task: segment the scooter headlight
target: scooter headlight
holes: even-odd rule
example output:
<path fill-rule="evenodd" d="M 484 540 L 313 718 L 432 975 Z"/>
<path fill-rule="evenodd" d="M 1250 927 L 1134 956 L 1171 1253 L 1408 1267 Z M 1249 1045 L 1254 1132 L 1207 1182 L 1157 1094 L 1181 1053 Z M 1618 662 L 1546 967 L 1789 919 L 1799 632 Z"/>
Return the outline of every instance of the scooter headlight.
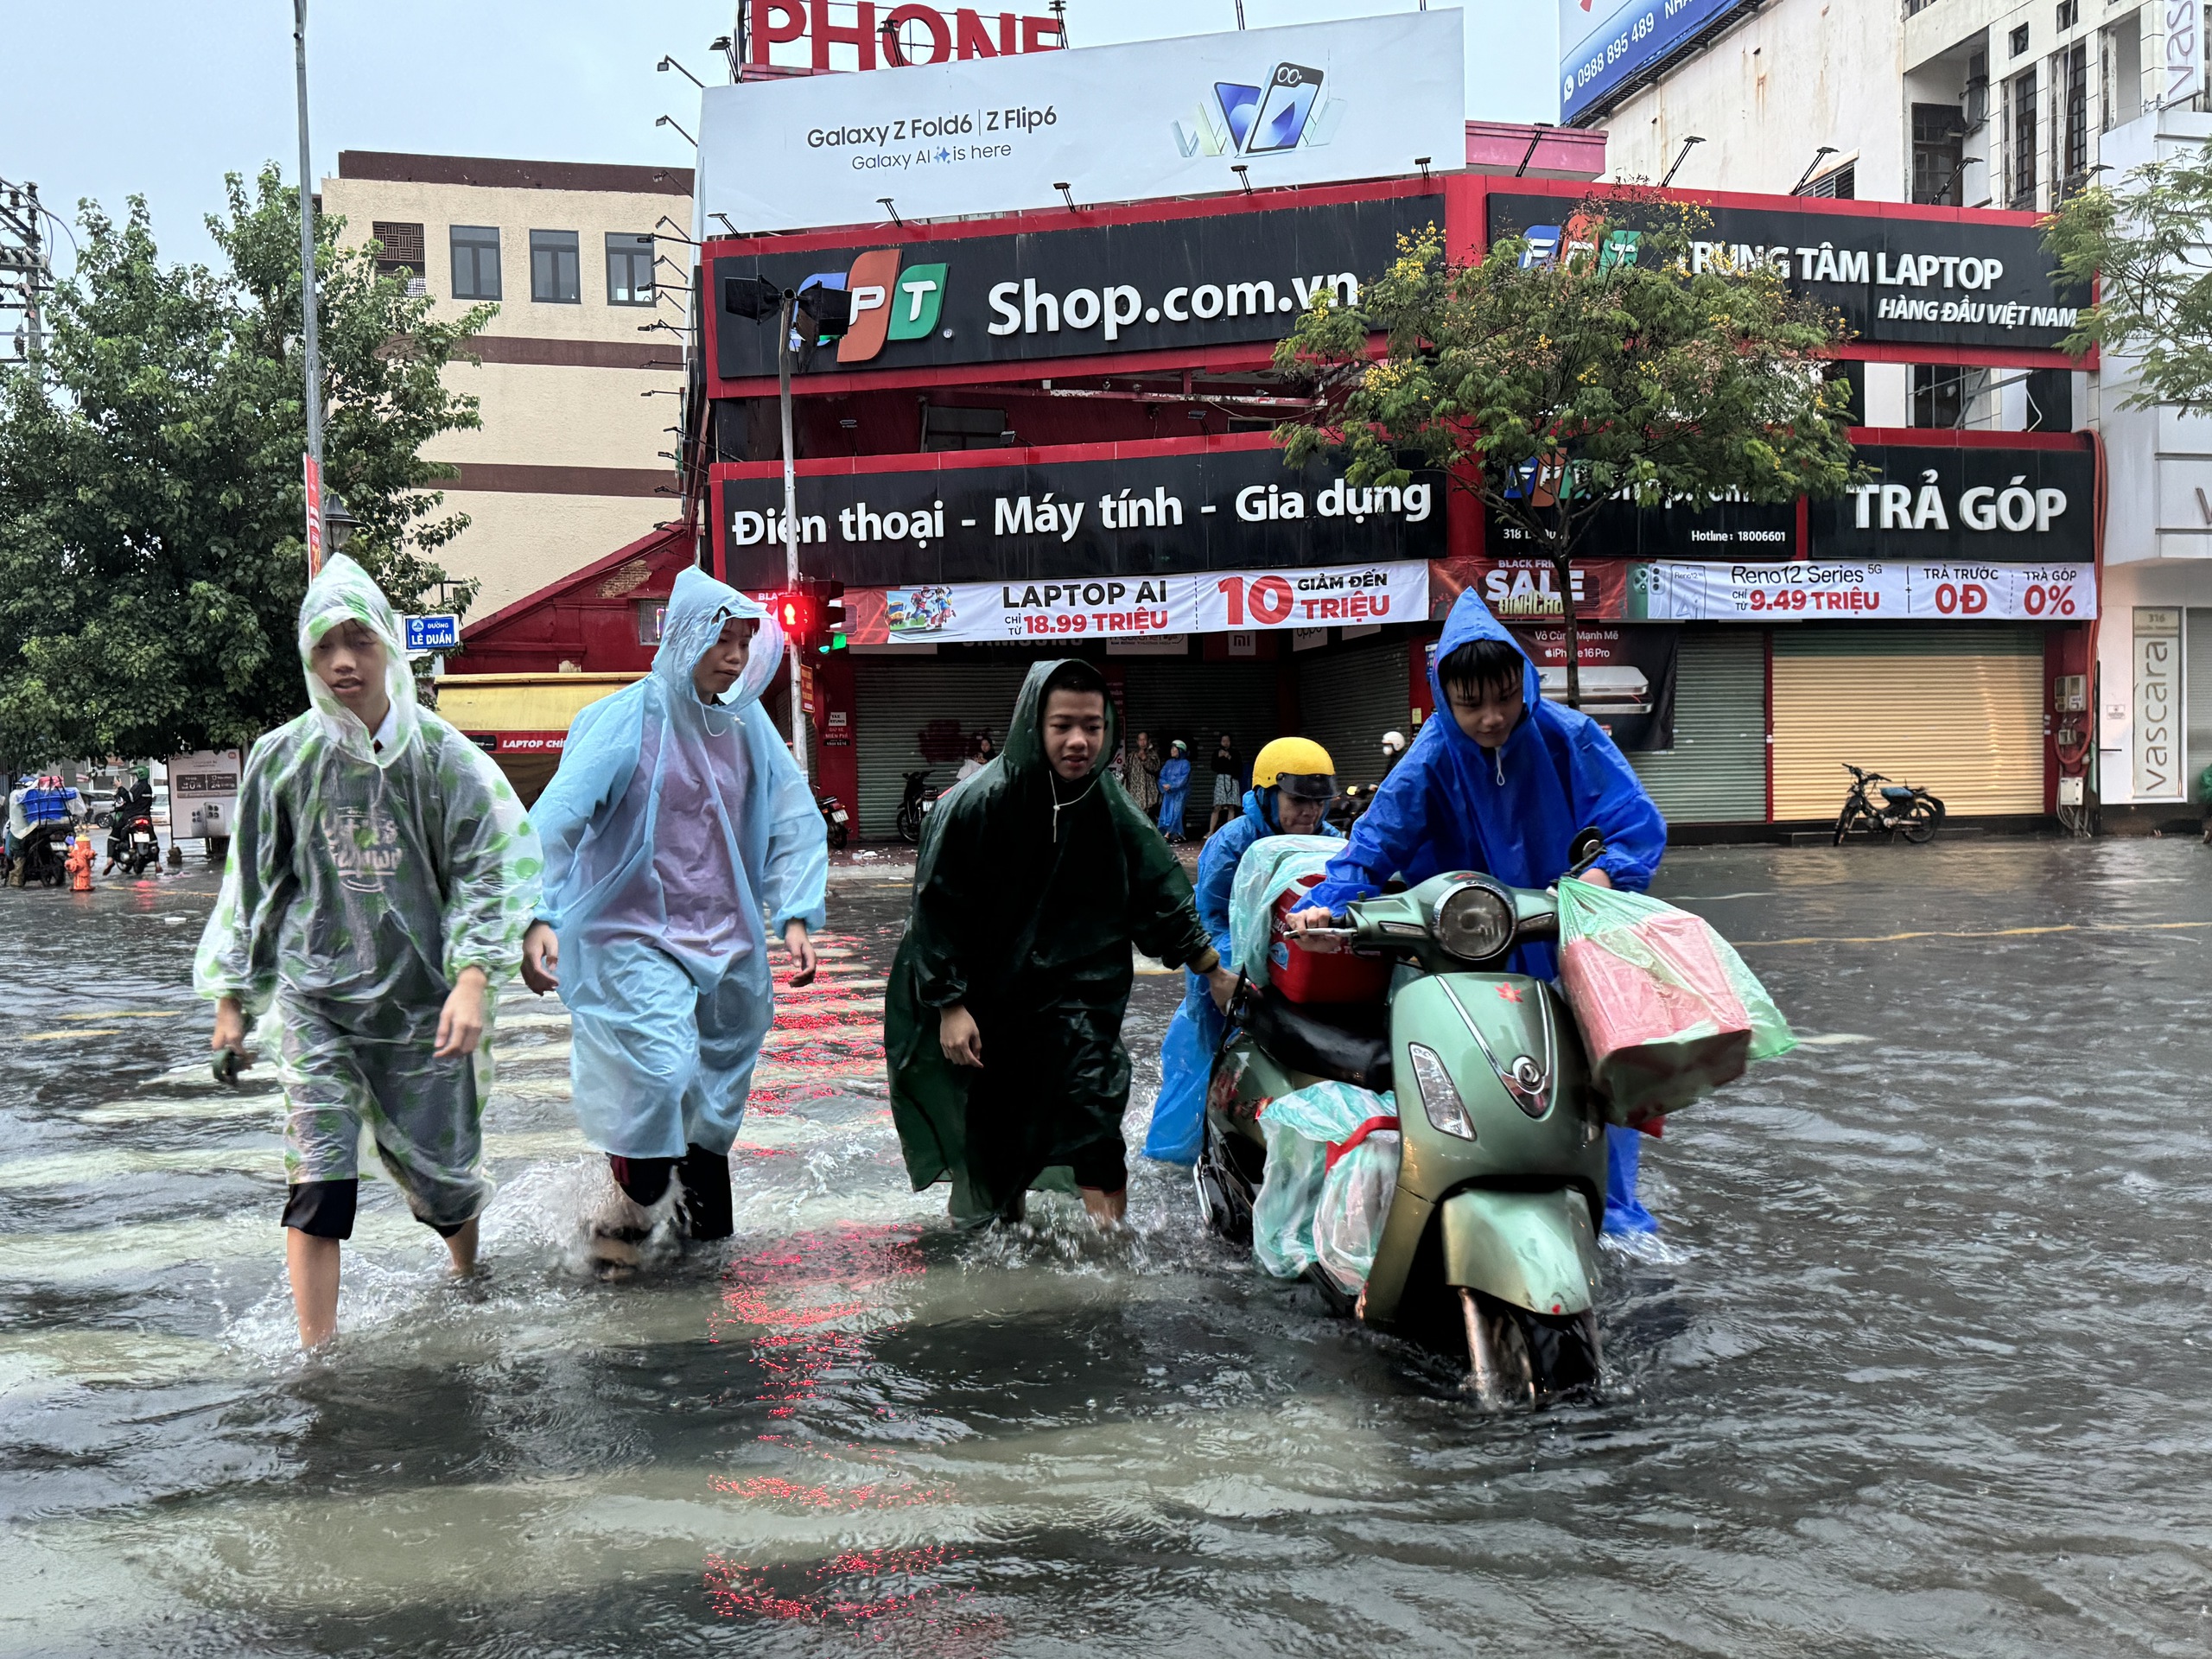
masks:
<path fill-rule="evenodd" d="M 1435 1052 L 1418 1043 L 1409 1043 L 1408 1056 L 1424 1111 L 1433 1127 L 1442 1133 L 1471 1141 L 1478 1136 L 1445 1062 Z"/>
<path fill-rule="evenodd" d="M 1470 881 L 1450 891 L 1436 906 L 1434 925 L 1436 938 L 1446 951 L 1465 961 L 1480 962 L 1502 955 L 1511 944 L 1516 927 L 1516 915 L 1510 902 L 1503 893 L 1486 885 Z"/>

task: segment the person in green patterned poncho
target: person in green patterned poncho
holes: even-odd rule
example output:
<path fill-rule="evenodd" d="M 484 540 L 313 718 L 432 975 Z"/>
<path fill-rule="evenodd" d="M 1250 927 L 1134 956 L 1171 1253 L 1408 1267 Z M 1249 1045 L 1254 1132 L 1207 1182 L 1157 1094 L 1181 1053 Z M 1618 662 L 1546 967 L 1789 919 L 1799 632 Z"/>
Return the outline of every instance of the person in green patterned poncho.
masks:
<path fill-rule="evenodd" d="M 287 1260 L 302 1345 L 313 1348 L 335 1332 L 340 1242 L 353 1231 L 363 1127 L 415 1216 L 444 1236 L 457 1273 L 474 1268 L 478 1219 L 493 1191 L 481 1169 L 480 1112 L 492 1084 L 492 1014 L 499 987 L 518 968 L 522 935 L 537 906 L 542 861 L 538 841 L 508 782 L 474 743 L 417 704 L 396 619 L 384 595 L 357 563 L 335 556 L 308 589 L 298 623 L 310 709 L 255 744 L 245 767 L 225 881 L 194 962 L 194 989 L 217 1004 L 213 1048 L 242 1050 L 250 1021 L 272 1013 L 277 1075 L 286 1099 Z"/>

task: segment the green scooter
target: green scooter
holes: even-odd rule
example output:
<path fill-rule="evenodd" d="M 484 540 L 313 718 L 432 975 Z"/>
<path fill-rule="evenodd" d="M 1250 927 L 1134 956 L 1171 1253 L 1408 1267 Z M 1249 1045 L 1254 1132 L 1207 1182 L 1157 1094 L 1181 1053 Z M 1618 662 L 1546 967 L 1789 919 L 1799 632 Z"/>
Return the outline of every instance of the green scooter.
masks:
<path fill-rule="evenodd" d="M 1591 1089 L 1582 1038 L 1564 1000 L 1548 982 L 1501 970 L 1516 945 L 1557 940 L 1556 893 L 1510 888 L 1484 874 L 1440 874 L 1410 889 L 1348 906 L 1346 925 L 1302 935 L 1313 946 L 1386 954 L 1397 959 L 1384 1002 L 1305 1006 L 1242 983 L 1209 1079 L 1205 1140 L 1194 1177 L 1210 1228 L 1246 1243 L 1267 1155 L 1259 1111 L 1269 1100 L 1321 1079 L 1395 1091 L 1401 1118 L 1400 1173 L 1366 1286 L 1355 1304 L 1318 1267 L 1308 1274 L 1340 1312 L 1470 1364 L 1474 1389 L 1487 1402 L 1536 1403 L 1596 1383 L 1601 1359 L 1594 1305 L 1607 1173 L 1605 1102 Z M 1604 848 L 1592 829 L 1574 842 L 1573 872 L 1587 869 Z"/>

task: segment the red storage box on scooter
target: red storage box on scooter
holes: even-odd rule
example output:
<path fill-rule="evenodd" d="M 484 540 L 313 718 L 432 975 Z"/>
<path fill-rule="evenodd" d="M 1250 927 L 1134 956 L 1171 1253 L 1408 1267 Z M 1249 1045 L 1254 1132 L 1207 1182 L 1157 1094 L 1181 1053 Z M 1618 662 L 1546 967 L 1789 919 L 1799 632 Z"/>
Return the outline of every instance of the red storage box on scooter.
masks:
<path fill-rule="evenodd" d="M 1363 1003 L 1382 1001 L 1388 992 L 1392 964 L 1388 958 L 1343 951 L 1307 949 L 1293 942 L 1287 935 L 1287 920 L 1291 912 L 1305 906 L 1307 891 L 1324 879 L 1319 872 L 1300 878 L 1298 887 L 1281 894 L 1274 903 L 1269 957 L 1269 984 L 1288 1001 L 1302 1004 Z"/>

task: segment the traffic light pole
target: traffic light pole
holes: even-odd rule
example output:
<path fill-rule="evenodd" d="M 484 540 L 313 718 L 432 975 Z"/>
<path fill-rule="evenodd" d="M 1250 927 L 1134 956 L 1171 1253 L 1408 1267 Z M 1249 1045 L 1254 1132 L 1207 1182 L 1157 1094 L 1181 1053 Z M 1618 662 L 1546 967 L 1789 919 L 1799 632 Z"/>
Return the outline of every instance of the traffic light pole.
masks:
<path fill-rule="evenodd" d="M 791 339 L 796 308 L 795 296 L 786 296 L 780 308 L 779 341 L 780 415 L 784 493 L 784 536 L 786 556 L 787 589 L 796 591 L 800 581 L 794 451 Z M 802 652 L 796 642 L 786 641 L 790 673 L 791 752 L 803 777 L 810 777 L 802 695 Z"/>

